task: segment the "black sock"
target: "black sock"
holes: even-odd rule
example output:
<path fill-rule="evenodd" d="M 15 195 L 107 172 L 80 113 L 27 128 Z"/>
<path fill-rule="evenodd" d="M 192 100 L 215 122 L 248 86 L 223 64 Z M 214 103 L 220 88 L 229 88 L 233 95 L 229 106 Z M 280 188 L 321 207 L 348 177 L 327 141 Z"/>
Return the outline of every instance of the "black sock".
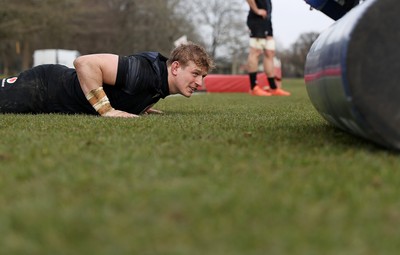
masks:
<path fill-rule="evenodd" d="M 270 77 L 272 78 L 268 78 L 268 82 L 271 89 L 277 89 L 277 87 L 275 81 L 275 77 Z"/>
<path fill-rule="evenodd" d="M 254 88 L 257 84 L 257 72 L 251 72 L 253 73 L 249 73 L 250 83 L 251 89 L 255 89 Z"/>

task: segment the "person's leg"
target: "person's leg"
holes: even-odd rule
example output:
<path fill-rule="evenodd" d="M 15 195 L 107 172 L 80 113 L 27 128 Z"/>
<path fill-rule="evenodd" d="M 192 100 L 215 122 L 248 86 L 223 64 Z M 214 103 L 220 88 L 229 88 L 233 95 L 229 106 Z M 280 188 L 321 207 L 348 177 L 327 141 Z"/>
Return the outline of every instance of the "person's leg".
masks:
<path fill-rule="evenodd" d="M 257 77 L 258 65 L 259 57 L 262 51 L 253 47 L 250 47 L 249 49 L 248 62 L 248 71 L 250 82 L 251 89 L 253 90 L 254 88 L 257 84 Z"/>
<path fill-rule="evenodd" d="M 248 71 L 250 82 L 251 93 L 252 95 L 263 96 L 268 96 L 272 95 L 268 92 L 264 91 L 258 86 L 257 85 L 257 78 L 258 64 L 259 58 L 262 53 L 262 51 L 257 45 L 257 39 L 251 37 L 250 41 L 250 45 L 248 59 Z"/>
<path fill-rule="evenodd" d="M 275 83 L 274 61 L 275 51 L 275 42 L 273 37 L 269 36 L 266 39 L 266 43 L 263 62 L 264 71 L 268 79 L 269 84 L 271 89 L 276 89 L 277 87 Z"/>
<path fill-rule="evenodd" d="M 265 74 L 266 74 L 270 88 L 270 92 L 274 95 L 286 95 L 286 96 L 290 95 L 290 93 L 281 89 L 277 87 L 275 80 L 275 69 L 274 65 L 275 49 L 275 42 L 273 37 L 271 36 L 267 36 L 265 48 L 264 53 L 263 65 Z"/>

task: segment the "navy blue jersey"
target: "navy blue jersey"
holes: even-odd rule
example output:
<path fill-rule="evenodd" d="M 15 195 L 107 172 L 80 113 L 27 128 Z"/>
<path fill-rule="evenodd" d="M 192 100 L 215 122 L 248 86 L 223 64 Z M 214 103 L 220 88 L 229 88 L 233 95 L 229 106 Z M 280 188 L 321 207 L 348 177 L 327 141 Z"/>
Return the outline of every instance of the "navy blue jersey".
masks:
<path fill-rule="evenodd" d="M 116 109 L 125 111 L 136 114 L 142 113 L 145 109 L 159 101 L 159 99 L 164 98 L 169 95 L 167 67 L 166 62 L 167 58 L 156 52 L 146 52 L 124 57 L 120 57 L 119 61 L 117 78 L 115 86 L 104 86 L 104 89 L 110 100 L 112 106 Z"/>

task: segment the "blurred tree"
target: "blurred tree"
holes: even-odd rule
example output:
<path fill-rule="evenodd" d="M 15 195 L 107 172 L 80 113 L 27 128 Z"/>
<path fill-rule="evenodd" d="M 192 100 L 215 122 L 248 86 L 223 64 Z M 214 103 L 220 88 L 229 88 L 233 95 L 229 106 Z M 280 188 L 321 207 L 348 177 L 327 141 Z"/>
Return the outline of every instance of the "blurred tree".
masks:
<path fill-rule="evenodd" d="M 194 28 L 193 24 L 188 20 L 187 15 L 178 12 L 176 7 L 182 0 L 66 0 L 0 0 L 0 69 L 0 73 L 16 72 L 28 68 L 32 65 L 32 52 L 37 49 L 56 48 L 72 49 L 77 50 L 84 54 L 102 52 L 111 52 L 117 54 L 131 54 L 138 51 L 155 50 L 167 55 L 173 46 L 173 41 L 185 33 L 193 41 L 201 40 Z"/>
<path fill-rule="evenodd" d="M 18 0 L 12 1 L 0 0 L 0 41 L 1 45 L 0 49 L 5 71 L 9 69 L 11 63 L 15 63 L 10 69 L 15 69 L 17 63 L 24 69 L 30 67 L 32 62 L 32 51 L 40 46 L 46 47 L 53 44 L 56 47 L 62 47 L 67 44 L 69 25 L 68 27 L 69 16 L 77 0 L 60 1 L 54 0 Z"/>
<path fill-rule="evenodd" d="M 182 34 L 187 34 L 194 38 L 198 38 L 193 32 L 193 26 L 183 17 L 179 16 L 173 9 L 174 3 L 180 0 L 152 0 L 148 1 L 132 0 L 109 0 L 105 1 L 89 0 L 84 2 L 84 7 L 80 9 L 80 14 L 75 21 L 81 29 L 77 31 L 79 35 L 78 49 L 83 53 L 91 53 L 103 51 L 114 52 L 120 54 L 130 54 L 138 51 L 153 50 L 168 54 L 173 46 L 173 41 Z"/>
<path fill-rule="evenodd" d="M 301 34 L 294 44 L 287 50 L 280 52 L 279 56 L 281 60 L 282 64 L 282 70 L 283 76 L 288 77 L 304 77 L 304 69 L 307 55 L 312 45 L 319 35 L 319 34 L 314 32 L 305 33 Z"/>
<path fill-rule="evenodd" d="M 214 0 L 182 0 L 180 8 L 183 13 L 191 13 L 191 19 L 197 30 L 203 37 L 211 55 L 216 60 L 217 66 L 217 71 L 222 72 L 237 72 L 238 66 L 242 62 L 243 54 L 247 49 L 248 45 L 248 30 L 246 24 L 246 18 L 247 12 L 246 5 L 243 4 L 243 0 L 232 0 L 228 1 Z M 227 63 L 231 63 L 230 67 L 225 66 Z"/>

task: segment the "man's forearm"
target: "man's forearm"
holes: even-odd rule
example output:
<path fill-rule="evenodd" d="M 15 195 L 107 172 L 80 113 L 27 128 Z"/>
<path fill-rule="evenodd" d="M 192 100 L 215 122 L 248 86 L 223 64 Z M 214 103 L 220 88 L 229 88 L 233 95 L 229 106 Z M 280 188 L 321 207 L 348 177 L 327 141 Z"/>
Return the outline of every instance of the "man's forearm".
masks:
<path fill-rule="evenodd" d="M 116 69 L 117 63 L 112 62 L 118 61 L 118 57 L 110 54 L 98 54 L 96 55 L 89 55 L 78 57 L 74 62 L 75 67 L 80 84 L 82 90 L 86 97 L 89 102 L 98 113 L 103 116 L 114 109 L 113 109 L 107 96 L 103 89 L 103 83 L 107 83 L 112 85 L 115 83 Z"/>

